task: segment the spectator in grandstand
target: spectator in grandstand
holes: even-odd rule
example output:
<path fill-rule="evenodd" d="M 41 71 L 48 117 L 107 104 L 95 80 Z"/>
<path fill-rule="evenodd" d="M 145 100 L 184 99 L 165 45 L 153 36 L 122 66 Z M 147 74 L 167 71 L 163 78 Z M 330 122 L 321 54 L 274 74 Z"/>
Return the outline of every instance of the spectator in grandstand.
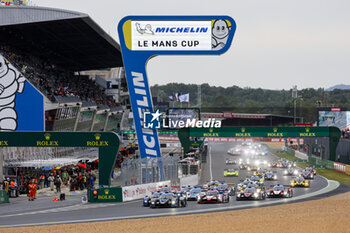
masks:
<path fill-rule="evenodd" d="M 120 106 L 114 100 L 106 96 L 102 90 L 91 80 L 86 76 L 75 76 L 73 72 L 69 72 L 54 65 L 50 64 L 50 61 L 43 61 L 30 55 L 19 52 L 12 48 L 11 49 L 7 46 L 1 46 L 1 52 L 5 58 L 7 58 L 17 69 L 22 71 L 27 79 L 45 94 L 51 101 L 55 100 L 54 96 L 77 96 L 83 101 L 94 101 L 98 105 L 107 105 L 110 107 Z"/>

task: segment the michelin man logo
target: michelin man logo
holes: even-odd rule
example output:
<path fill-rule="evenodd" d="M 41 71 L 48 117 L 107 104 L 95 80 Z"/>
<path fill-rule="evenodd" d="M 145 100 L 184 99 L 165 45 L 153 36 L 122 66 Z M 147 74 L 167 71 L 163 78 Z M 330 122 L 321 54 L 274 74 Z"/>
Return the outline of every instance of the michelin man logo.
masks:
<path fill-rule="evenodd" d="M 230 34 L 231 26 L 228 21 L 224 20 L 215 20 L 212 25 L 212 50 L 219 50 L 223 48 L 226 45 L 229 34 Z"/>
<path fill-rule="evenodd" d="M 160 114 L 158 109 L 155 113 L 148 112 L 144 112 L 144 128 L 155 129 L 159 129 L 160 127 L 160 120 L 161 112 Z"/>
<path fill-rule="evenodd" d="M 140 25 L 140 23 L 136 23 L 136 28 L 137 30 L 141 35 L 146 34 L 153 35 L 155 34 L 152 29 L 152 26 L 149 24 L 146 25 L 145 28 L 142 29 Z"/>
<path fill-rule="evenodd" d="M 21 93 L 23 92 L 26 79 L 20 74 L 12 68 L 7 60 L 0 56 L 0 131 L 15 131 L 17 128 L 17 114 L 15 110 L 15 105 L 16 93 Z"/>

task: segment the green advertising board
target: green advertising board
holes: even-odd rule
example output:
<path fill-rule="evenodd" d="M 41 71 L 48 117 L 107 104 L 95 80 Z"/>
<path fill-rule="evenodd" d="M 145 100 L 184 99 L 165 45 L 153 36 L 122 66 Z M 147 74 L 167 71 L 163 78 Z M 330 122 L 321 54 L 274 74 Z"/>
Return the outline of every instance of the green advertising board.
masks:
<path fill-rule="evenodd" d="M 120 187 L 112 187 L 110 188 L 102 188 L 89 190 L 88 195 L 88 201 L 91 202 L 121 202 L 123 201 L 122 192 L 122 188 Z"/>
<path fill-rule="evenodd" d="M 110 186 L 110 179 L 119 149 L 119 145 L 120 143 L 118 135 L 112 132 L 0 132 L 0 147 L 94 147 L 99 149 L 99 184 Z"/>
<path fill-rule="evenodd" d="M 222 127 L 220 128 L 183 128 L 178 131 L 178 134 L 180 141 L 185 153 L 188 153 L 191 145 L 190 137 L 255 137 L 279 138 L 286 137 L 298 137 L 302 138 L 315 137 L 330 137 L 329 147 L 330 155 L 330 160 L 334 161 L 335 159 L 336 150 L 341 134 L 340 130 L 336 127 Z"/>
<path fill-rule="evenodd" d="M 194 148 L 198 148 L 199 147 L 203 144 L 203 140 L 199 140 L 201 141 L 190 141 L 190 147 Z"/>
<path fill-rule="evenodd" d="M 0 190 L 0 204 L 9 203 L 9 198 L 5 190 Z"/>

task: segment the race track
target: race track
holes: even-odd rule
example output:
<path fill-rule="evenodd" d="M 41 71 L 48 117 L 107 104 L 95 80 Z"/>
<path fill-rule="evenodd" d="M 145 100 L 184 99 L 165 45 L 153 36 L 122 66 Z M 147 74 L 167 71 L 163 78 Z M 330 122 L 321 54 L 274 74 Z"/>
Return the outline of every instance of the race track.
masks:
<path fill-rule="evenodd" d="M 198 204 L 194 201 L 189 201 L 187 207 L 183 208 L 164 208 L 152 209 L 142 206 L 142 201 L 140 200 L 122 203 L 87 204 L 83 205 L 79 203 L 79 197 L 68 197 L 76 200 L 72 204 L 68 204 L 63 206 L 54 208 L 48 198 L 47 201 L 33 202 L 31 204 L 37 203 L 41 207 L 34 210 L 27 207 L 21 210 L 19 205 L 15 208 L 11 208 L 11 204 L 7 204 L 0 206 L 0 227 L 29 226 L 51 224 L 114 220 L 132 218 L 139 218 L 183 214 L 189 214 L 236 209 L 260 207 L 268 205 L 288 203 L 293 201 L 308 200 L 313 199 L 319 195 L 336 190 L 339 186 L 339 182 L 330 181 L 317 175 L 311 182 L 310 188 L 294 188 L 294 197 L 286 199 L 274 199 L 241 201 L 237 202 L 235 197 L 231 197 L 230 203 L 220 204 Z M 241 179 L 252 176 L 252 172 L 241 170 L 239 177 L 223 177 L 223 171 L 228 165 L 225 165 L 225 159 L 231 156 L 227 154 L 227 150 L 235 145 L 234 143 L 209 143 L 210 152 L 208 156 L 207 161 L 203 166 L 201 177 L 203 183 L 211 178 L 232 183 L 239 183 Z M 265 181 L 267 187 L 276 183 L 288 185 L 291 177 L 283 175 L 284 168 L 271 168 L 277 172 L 278 181 Z M 276 159 L 275 155 L 269 154 L 265 158 L 271 161 Z M 230 165 L 231 166 L 238 167 L 238 165 Z M 237 155 L 236 160 L 240 159 Z M 25 203 L 21 205 L 29 205 Z"/>

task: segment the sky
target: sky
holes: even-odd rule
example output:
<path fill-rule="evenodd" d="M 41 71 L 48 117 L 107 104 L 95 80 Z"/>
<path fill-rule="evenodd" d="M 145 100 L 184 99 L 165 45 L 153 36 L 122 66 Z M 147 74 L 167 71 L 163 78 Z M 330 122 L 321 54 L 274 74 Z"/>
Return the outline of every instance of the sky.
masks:
<path fill-rule="evenodd" d="M 329 87 L 338 84 L 350 84 L 350 12 L 350 0 L 296 0 L 292 1 L 274 0 L 180 0 L 173 1 L 157 0 L 129 0 L 125 1 L 107 0 L 103 1 L 81 0 L 31 0 L 35 5 L 71 10 L 86 13 L 119 43 L 117 24 L 124 16 L 131 15 L 229 15 L 236 21 L 237 29 L 232 45 L 228 52 L 220 56 L 159 56 L 150 60 L 147 67 L 149 81 L 152 85 L 178 82 L 195 84 L 208 83 L 212 85 L 226 87 L 236 85 L 242 87 L 273 89 L 288 89 L 297 84 L 298 89 L 307 88 Z"/>

